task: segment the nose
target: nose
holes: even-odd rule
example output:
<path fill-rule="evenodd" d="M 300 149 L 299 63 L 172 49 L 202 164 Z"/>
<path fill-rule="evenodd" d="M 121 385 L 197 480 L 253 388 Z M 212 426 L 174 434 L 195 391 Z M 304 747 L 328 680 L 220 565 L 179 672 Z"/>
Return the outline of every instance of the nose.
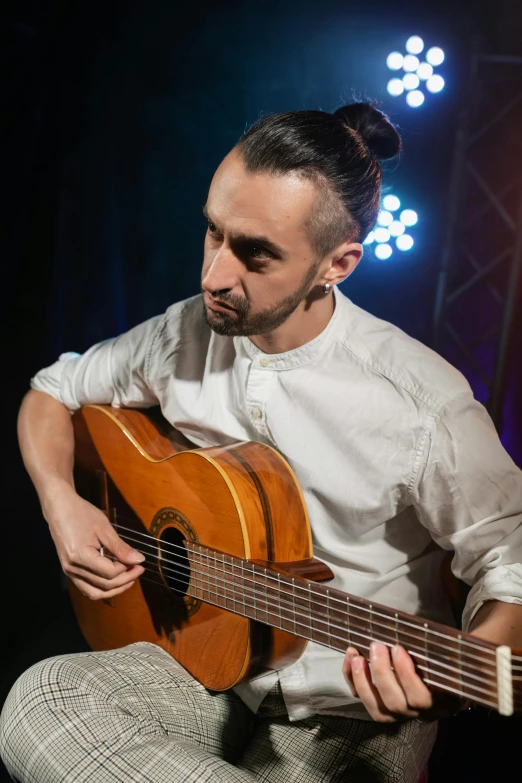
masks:
<path fill-rule="evenodd" d="M 204 266 L 202 278 L 202 288 L 211 293 L 219 291 L 230 291 L 238 284 L 241 265 L 240 261 L 235 257 L 232 251 L 223 244 L 213 255 L 208 266 Z"/>

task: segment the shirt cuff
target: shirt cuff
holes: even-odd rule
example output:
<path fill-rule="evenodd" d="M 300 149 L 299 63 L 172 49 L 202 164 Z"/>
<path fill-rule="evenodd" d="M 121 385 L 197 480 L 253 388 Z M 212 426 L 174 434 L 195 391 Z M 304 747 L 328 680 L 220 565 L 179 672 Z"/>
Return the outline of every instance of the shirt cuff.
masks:
<path fill-rule="evenodd" d="M 462 620 L 462 629 L 467 632 L 477 612 L 486 601 L 493 600 L 502 601 L 509 603 L 522 604 L 522 564 L 516 563 L 508 565 L 500 566 L 486 572 L 471 589 L 464 608 Z"/>

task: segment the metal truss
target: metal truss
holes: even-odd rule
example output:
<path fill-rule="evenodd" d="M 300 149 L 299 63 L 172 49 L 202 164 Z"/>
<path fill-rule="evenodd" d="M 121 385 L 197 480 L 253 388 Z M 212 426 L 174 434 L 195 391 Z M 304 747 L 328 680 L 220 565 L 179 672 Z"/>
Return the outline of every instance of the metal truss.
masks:
<path fill-rule="evenodd" d="M 462 371 L 470 383 L 477 398 L 486 404 L 497 428 L 501 429 L 510 343 L 513 337 L 516 303 L 522 283 L 522 57 L 493 56 L 476 51 L 472 61 L 469 87 L 457 130 L 450 189 L 448 222 L 438 281 L 433 324 L 434 348 Z"/>

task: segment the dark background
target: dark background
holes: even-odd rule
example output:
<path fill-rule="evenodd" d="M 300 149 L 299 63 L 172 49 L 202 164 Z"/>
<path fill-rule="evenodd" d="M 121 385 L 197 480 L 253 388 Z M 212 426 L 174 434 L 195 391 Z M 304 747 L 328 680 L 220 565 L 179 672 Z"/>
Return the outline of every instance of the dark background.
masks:
<path fill-rule="evenodd" d="M 32 374 L 67 350 L 83 351 L 94 342 L 116 334 L 198 291 L 203 237 L 201 210 L 213 171 L 245 129 L 263 113 L 308 108 L 331 110 L 355 97 L 378 99 L 403 133 L 404 153 L 400 164 L 388 166 L 384 181 L 421 215 L 414 250 L 380 262 L 370 254 L 342 290 L 358 304 L 429 344 L 435 286 L 445 226 L 450 169 L 458 113 L 466 90 L 466 74 L 473 38 L 479 34 L 487 51 L 522 54 L 522 5 L 501 0 L 493 4 L 437 2 L 424 3 L 342 2 L 338 0 L 267 2 L 92 2 L 53 2 L 15 3 L 0 10 L 2 71 L 2 254 L 5 421 L 3 431 L 3 624 L 0 704 L 15 678 L 32 663 L 49 655 L 86 649 L 68 603 L 54 549 L 16 449 L 15 413 Z M 519 765 L 514 752 L 522 724 L 477 711 L 443 722 L 431 766 L 431 780 L 481 781 L 493 774 L 505 780 L 510 765 Z M 416 111 L 386 94 L 386 55 L 415 33 L 445 49 L 447 89 Z M 520 411 L 520 374 L 513 350 L 509 392 L 513 410 Z M 521 455 L 520 418 L 516 419 L 503 439 L 517 462 Z"/>

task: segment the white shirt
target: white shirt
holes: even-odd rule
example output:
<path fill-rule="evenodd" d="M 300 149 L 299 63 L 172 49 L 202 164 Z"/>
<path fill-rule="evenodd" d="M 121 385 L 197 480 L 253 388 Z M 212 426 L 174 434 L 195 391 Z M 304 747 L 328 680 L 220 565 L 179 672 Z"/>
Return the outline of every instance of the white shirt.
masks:
<path fill-rule="evenodd" d="M 334 287 L 335 311 L 323 333 L 300 348 L 276 355 L 264 354 L 247 338 L 218 336 L 206 325 L 200 296 L 172 305 L 163 316 L 155 317 L 114 339 L 96 345 L 81 356 L 69 354 L 34 376 L 31 387 L 51 394 L 72 411 L 89 402 L 143 408 L 159 404 L 166 419 L 198 446 L 224 445 L 243 440 L 259 440 L 276 447 L 288 460 L 302 487 L 311 522 L 315 556 L 327 562 L 336 576 L 331 586 L 398 609 L 452 625 L 453 620 L 438 572 L 445 550 L 456 550 L 452 565 L 456 576 L 473 586 L 464 611 L 464 629 L 485 600 L 495 599 L 522 604 L 522 475 L 502 447 L 489 416 L 473 396 L 463 376 L 433 352 L 395 327 L 358 308 Z M 238 695 L 254 710 L 279 676 L 290 718 L 295 721 L 316 713 L 369 717 L 358 700 L 352 697 L 341 673 L 342 654 L 310 642 L 301 658 L 293 666 L 237 686 Z"/>

